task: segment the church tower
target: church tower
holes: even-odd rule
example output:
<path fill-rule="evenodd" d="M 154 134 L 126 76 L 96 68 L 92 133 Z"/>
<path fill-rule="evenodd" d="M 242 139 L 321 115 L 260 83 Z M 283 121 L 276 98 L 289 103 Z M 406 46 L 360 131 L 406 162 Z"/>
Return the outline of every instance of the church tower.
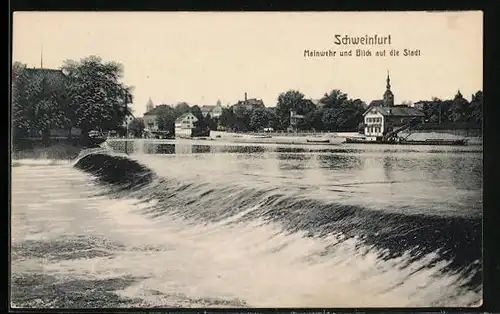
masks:
<path fill-rule="evenodd" d="M 385 107 L 389 107 L 394 106 L 394 96 L 391 90 L 389 71 L 387 73 L 387 77 L 386 82 L 387 82 L 386 86 L 386 90 L 383 97 L 383 102 Z"/>
<path fill-rule="evenodd" d="M 154 105 L 151 99 L 150 97 L 146 105 L 146 112 L 148 112 L 154 109 Z"/>

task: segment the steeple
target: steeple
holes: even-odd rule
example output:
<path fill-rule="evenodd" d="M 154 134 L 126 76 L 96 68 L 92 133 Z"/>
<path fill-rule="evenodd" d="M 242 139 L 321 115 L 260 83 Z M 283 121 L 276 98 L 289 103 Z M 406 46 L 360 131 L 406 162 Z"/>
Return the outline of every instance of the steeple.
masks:
<path fill-rule="evenodd" d="M 43 45 L 41 45 L 41 49 L 40 60 L 40 68 L 44 69 L 43 68 Z"/>
<path fill-rule="evenodd" d="M 384 93 L 383 98 L 383 102 L 385 107 L 390 107 L 394 106 L 394 96 L 391 90 L 390 79 L 389 70 L 387 70 L 387 77 L 386 82 L 387 82 L 386 86 L 386 90 Z"/>
<path fill-rule="evenodd" d="M 146 112 L 148 112 L 154 109 L 154 105 L 151 99 L 150 97 L 146 105 Z"/>
<path fill-rule="evenodd" d="M 391 87 L 390 82 L 389 70 L 387 70 L 387 77 L 386 81 L 387 81 L 386 89 L 389 90 L 390 90 Z"/>

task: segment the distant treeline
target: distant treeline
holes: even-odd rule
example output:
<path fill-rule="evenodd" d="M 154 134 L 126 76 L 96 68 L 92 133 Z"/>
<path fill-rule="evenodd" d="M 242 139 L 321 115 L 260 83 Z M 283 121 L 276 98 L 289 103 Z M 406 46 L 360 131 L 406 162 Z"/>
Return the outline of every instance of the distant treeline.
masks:
<path fill-rule="evenodd" d="M 39 69 L 30 69 L 20 62 L 15 62 L 13 66 L 13 92 L 12 96 L 13 112 L 13 139 L 39 135 L 46 139 L 50 138 L 50 130 L 66 128 L 70 137 L 72 128 L 79 128 L 83 137 L 92 129 L 109 130 L 122 130 L 126 116 L 132 111 L 127 106 L 133 102 L 131 88 L 120 82 L 123 75 L 123 66 L 116 62 L 103 62 L 99 57 L 91 56 L 78 61 L 68 60 L 61 67 L 62 71 Z M 196 125 L 199 130 L 208 129 L 215 130 L 219 128 L 236 131 L 260 131 L 266 128 L 286 131 L 290 126 L 290 111 L 302 116 L 294 126 L 297 130 L 320 131 L 356 131 L 363 128 L 363 114 L 369 106 L 362 100 L 349 98 L 347 94 L 335 89 L 316 101 L 305 98 L 304 94 L 296 90 L 290 90 L 279 94 L 276 107 L 268 107 L 260 100 L 253 99 L 242 101 L 223 109 L 220 117 L 203 116 L 200 106 L 192 106 L 183 102 L 174 106 L 160 105 L 155 108 L 159 130 L 172 130 L 175 120 L 184 113 L 191 112 L 199 119 Z M 438 125 L 453 123 L 453 125 L 481 126 L 483 117 L 483 92 L 478 90 L 471 98 L 470 103 L 459 91 L 453 99 L 445 100 L 434 98 L 428 101 L 420 101 L 414 104 L 425 113 L 426 122 Z M 141 136 L 145 127 L 142 119 L 134 119 L 129 125 L 129 130 L 136 136 Z"/>
<path fill-rule="evenodd" d="M 317 104 L 306 98 L 298 91 L 290 90 L 279 95 L 277 107 L 265 107 L 263 103 L 250 104 L 246 105 L 242 103 L 223 109 L 219 124 L 225 127 L 237 131 L 258 131 L 268 127 L 278 130 L 286 130 L 290 125 L 290 111 L 294 111 L 303 117 L 296 126 L 298 130 L 331 131 L 356 131 L 363 128 L 363 114 L 367 108 L 366 103 L 359 99 L 351 99 L 339 90 L 333 90 L 322 97 Z M 479 91 L 471 97 L 470 103 L 459 91 L 452 100 L 441 100 L 437 98 L 427 101 L 421 101 L 416 104 L 423 112 L 427 123 L 435 125 L 447 125 L 452 128 L 481 128 L 483 116 L 483 91 Z"/>

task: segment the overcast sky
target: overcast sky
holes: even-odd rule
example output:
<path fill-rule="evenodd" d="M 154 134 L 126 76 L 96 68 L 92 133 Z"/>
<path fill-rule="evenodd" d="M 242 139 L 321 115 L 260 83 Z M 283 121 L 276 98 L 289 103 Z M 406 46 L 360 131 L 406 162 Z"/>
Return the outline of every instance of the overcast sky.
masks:
<path fill-rule="evenodd" d="M 267 106 L 275 106 L 278 94 L 290 89 L 299 89 L 307 98 L 318 99 L 330 89 L 340 89 L 353 98 L 359 98 L 367 102 L 382 98 L 387 70 L 390 70 L 392 88 L 396 103 L 429 99 L 433 96 L 443 98 L 452 97 L 459 89 L 466 98 L 482 88 L 482 12 L 469 12 L 427 13 L 423 12 L 403 13 L 388 12 L 382 13 L 337 12 L 333 13 L 231 13 L 171 12 L 167 13 L 51 12 L 18 12 L 14 14 L 13 37 L 13 60 L 23 62 L 32 67 L 39 67 L 42 47 L 44 68 L 59 68 L 65 59 L 78 59 L 91 55 L 101 56 L 105 61 L 119 61 L 125 66 L 124 83 L 134 86 L 134 108 L 137 114 L 143 114 L 149 96 L 156 103 L 174 104 L 183 101 L 193 104 L 215 104 L 219 98 L 223 104 L 242 100 L 246 91 L 249 98 L 262 98 Z M 420 49 L 420 57 L 338 57 L 304 58 L 304 50 L 320 50 L 329 49 L 338 51 L 361 48 L 377 50 L 376 46 L 339 46 L 334 44 L 335 34 L 354 36 L 374 35 L 385 36 L 391 34 L 391 45 L 380 46 L 380 50 Z"/>

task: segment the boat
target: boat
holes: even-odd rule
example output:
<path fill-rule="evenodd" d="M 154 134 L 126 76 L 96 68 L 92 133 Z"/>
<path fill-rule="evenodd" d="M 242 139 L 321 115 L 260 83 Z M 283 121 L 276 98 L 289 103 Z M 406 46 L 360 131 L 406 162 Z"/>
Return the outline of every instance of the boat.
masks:
<path fill-rule="evenodd" d="M 272 138 L 272 136 L 270 135 L 256 135 L 251 138 Z"/>
<path fill-rule="evenodd" d="M 330 143 L 330 140 L 328 139 L 306 139 L 306 142 L 311 143 Z"/>
<path fill-rule="evenodd" d="M 463 146 L 467 145 L 468 141 L 467 139 L 448 140 L 444 139 L 427 139 L 425 140 L 407 140 L 401 141 L 401 144 L 410 145 L 439 145 L 458 146 Z"/>
<path fill-rule="evenodd" d="M 463 146 L 467 145 L 467 139 L 448 140 L 444 139 L 437 139 L 415 140 L 407 140 L 403 139 L 395 140 L 367 140 L 364 138 L 356 138 L 350 137 L 352 138 L 346 138 L 345 143 L 364 144 L 391 144 L 396 145 L 394 144 L 405 145 L 433 145 L 437 146 L 441 145 L 452 146 Z"/>
<path fill-rule="evenodd" d="M 89 143 L 91 146 L 97 146 L 106 141 L 107 139 L 107 137 L 101 132 L 94 130 L 93 130 L 88 133 L 88 137 Z"/>

